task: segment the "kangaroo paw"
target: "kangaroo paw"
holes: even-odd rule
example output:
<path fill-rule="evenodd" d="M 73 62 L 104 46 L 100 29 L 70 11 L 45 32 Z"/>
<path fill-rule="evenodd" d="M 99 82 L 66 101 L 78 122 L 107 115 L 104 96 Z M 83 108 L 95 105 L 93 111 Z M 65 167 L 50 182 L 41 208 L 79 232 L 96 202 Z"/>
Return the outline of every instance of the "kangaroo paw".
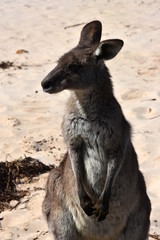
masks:
<path fill-rule="evenodd" d="M 98 221 L 102 221 L 105 220 L 105 219 L 109 212 L 109 203 L 106 201 L 102 202 L 104 201 L 98 200 L 94 206 L 95 212 L 96 210 L 95 217 Z"/>
<path fill-rule="evenodd" d="M 90 199 L 88 195 L 83 195 L 85 196 L 80 197 L 80 204 L 85 213 L 89 216 L 93 215 L 95 213 L 95 209 L 93 208 L 93 204 L 91 199 Z"/>

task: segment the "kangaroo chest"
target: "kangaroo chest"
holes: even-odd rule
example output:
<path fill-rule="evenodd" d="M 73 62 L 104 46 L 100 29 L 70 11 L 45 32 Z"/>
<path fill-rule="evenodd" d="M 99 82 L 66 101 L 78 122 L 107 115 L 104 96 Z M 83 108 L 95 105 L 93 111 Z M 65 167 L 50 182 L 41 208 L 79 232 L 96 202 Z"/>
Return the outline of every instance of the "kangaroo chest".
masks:
<path fill-rule="evenodd" d="M 75 118 L 70 121 L 69 126 L 68 132 L 69 136 L 68 136 L 71 141 L 76 143 L 77 139 L 78 139 L 82 140 L 83 144 L 83 148 L 82 152 L 83 166 L 83 171 L 84 183 L 87 191 L 93 195 L 94 194 L 99 195 L 102 191 L 106 177 L 107 171 L 107 153 L 108 137 L 110 133 L 111 130 L 109 129 L 108 125 L 101 122 L 95 121 L 89 121 L 85 119 L 81 118 Z"/>

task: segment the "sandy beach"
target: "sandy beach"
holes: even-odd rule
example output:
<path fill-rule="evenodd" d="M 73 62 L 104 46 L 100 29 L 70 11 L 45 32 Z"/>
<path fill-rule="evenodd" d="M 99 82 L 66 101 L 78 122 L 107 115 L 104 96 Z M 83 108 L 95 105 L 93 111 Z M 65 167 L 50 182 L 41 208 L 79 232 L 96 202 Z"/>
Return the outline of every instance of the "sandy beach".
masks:
<path fill-rule="evenodd" d="M 86 1 L 80 0 L 74 1 L 32 0 L 34 1 L 24 0 L 7 1 L 0 0 L 0 110 L 0 162 L 11 162 L 20 158 L 31 157 L 37 159 L 47 165 L 53 164 L 58 165 L 66 151 L 61 132 L 61 125 L 66 103 L 70 93 L 66 91 L 53 95 L 46 94 L 42 91 L 41 82 L 48 72 L 54 68 L 59 57 L 72 48 L 78 43 L 80 32 L 85 23 L 95 20 L 100 20 L 103 25 L 103 31 L 102 40 L 113 38 L 119 38 L 124 40 L 124 47 L 116 58 L 105 63 L 111 71 L 115 95 L 122 107 L 124 114 L 132 126 L 132 140 L 138 156 L 140 168 L 146 180 L 147 190 L 152 206 L 150 233 L 150 239 L 160 239 L 160 150 L 159 142 L 160 136 L 160 48 L 159 40 L 160 32 L 160 5 L 158 0 L 134 1 L 120 0 L 107 1 L 103 0 L 97 1 L 90 0 Z M 12 210 L 8 209 L 0 213 L 0 239 L 7 240 L 50 240 L 47 225 L 42 215 L 41 206 L 45 192 L 45 184 L 49 173 L 44 173 L 39 176 L 31 183 L 20 184 L 19 188 L 28 190 L 29 194 L 18 201 L 11 201 Z M 5 69 L 1 63 L 13 63 Z"/>

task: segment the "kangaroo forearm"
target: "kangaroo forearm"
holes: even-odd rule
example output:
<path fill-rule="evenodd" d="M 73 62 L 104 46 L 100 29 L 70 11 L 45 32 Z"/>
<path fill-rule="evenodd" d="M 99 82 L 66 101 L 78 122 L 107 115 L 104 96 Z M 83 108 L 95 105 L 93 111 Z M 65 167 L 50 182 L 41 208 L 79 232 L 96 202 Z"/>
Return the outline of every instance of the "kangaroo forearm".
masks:
<path fill-rule="evenodd" d="M 97 220 L 100 221 L 104 220 L 109 212 L 109 204 L 111 196 L 111 189 L 114 183 L 116 177 L 118 173 L 121 166 L 121 162 L 120 159 L 110 159 L 108 163 L 107 170 L 106 179 L 103 190 L 99 198 L 95 204 L 94 203 L 94 207 L 96 214 Z"/>
<path fill-rule="evenodd" d="M 73 171 L 76 181 L 78 190 L 78 194 L 80 195 L 84 195 L 85 191 L 84 186 L 83 188 L 82 178 L 83 180 L 83 175 L 82 175 L 84 170 L 82 154 L 83 149 L 82 148 L 84 147 L 81 146 L 77 147 L 73 148 L 73 147 L 69 149 L 69 153 L 72 167 Z"/>
<path fill-rule="evenodd" d="M 83 174 L 84 170 L 82 154 L 83 149 L 81 147 L 77 152 L 77 148 L 73 150 L 73 149 L 74 148 L 70 149 L 70 158 L 72 167 L 76 181 L 78 194 L 79 199 L 80 203 L 81 206 L 84 211 L 88 216 L 92 215 L 92 214 L 93 208 L 92 210 L 93 203 L 91 199 L 86 192 L 83 183 Z"/>
<path fill-rule="evenodd" d="M 123 163 L 123 157 L 121 156 L 117 156 L 114 158 L 109 160 L 107 168 L 107 173 L 105 182 L 104 187 L 99 199 L 101 199 L 103 202 L 103 199 L 108 199 L 108 201 L 109 201 L 111 193 L 111 189 L 115 181 L 120 170 Z"/>

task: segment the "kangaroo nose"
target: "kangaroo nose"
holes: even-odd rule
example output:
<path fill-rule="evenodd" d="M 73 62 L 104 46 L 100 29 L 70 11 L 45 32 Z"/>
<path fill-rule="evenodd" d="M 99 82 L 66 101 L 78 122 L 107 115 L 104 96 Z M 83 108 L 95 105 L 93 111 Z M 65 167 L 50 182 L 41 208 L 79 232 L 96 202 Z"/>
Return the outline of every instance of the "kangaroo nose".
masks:
<path fill-rule="evenodd" d="M 52 70 L 44 79 L 41 83 L 42 87 L 44 92 L 51 93 L 56 93 L 61 86 L 61 82 L 64 78 L 64 71 L 63 71 L 60 69 L 57 70 L 56 68 Z"/>
<path fill-rule="evenodd" d="M 52 80 L 48 79 L 45 78 L 41 83 L 41 85 L 43 89 L 44 92 L 49 92 L 51 89 L 51 81 Z"/>

